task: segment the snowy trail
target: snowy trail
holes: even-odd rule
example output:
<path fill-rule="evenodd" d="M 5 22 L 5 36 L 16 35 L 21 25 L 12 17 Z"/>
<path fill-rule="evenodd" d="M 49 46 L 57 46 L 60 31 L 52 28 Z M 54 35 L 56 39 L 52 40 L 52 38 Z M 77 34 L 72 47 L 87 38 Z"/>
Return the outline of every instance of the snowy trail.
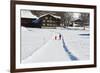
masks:
<path fill-rule="evenodd" d="M 69 61 L 70 59 L 68 53 L 67 54 L 62 45 L 62 40 L 55 40 L 51 39 L 50 41 L 38 50 L 32 54 L 33 55 L 22 61 L 24 62 L 21 63 L 27 63 L 34 62 L 32 63 L 37 62 L 48 62 L 61 61 Z M 53 51 L 54 51 L 54 52 L 53 53 Z"/>

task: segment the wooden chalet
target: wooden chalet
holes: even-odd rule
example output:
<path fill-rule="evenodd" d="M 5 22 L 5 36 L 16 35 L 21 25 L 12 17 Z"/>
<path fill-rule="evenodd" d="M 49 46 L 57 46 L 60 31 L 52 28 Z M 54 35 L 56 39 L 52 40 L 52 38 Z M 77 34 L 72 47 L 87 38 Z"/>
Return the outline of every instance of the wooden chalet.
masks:
<path fill-rule="evenodd" d="M 37 16 L 32 14 L 31 11 L 27 10 L 22 10 L 21 13 L 21 26 L 28 27 L 36 28 L 47 27 L 58 27 L 62 25 L 60 25 L 61 21 L 61 17 L 59 16 L 58 16 L 51 14 L 47 13 L 49 14 L 45 14 L 38 17 Z"/>
<path fill-rule="evenodd" d="M 42 24 L 40 20 L 39 20 L 37 16 L 32 14 L 31 11 L 27 10 L 22 10 L 21 13 L 21 26 L 28 27 L 32 27 L 33 29 L 33 27 L 37 28 L 41 28 L 41 24 Z"/>
<path fill-rule="evenodd" d="M 77 19 L 73 21 L 72 20 L 73 24 L 74 27 L 78 27 L 82 26 L 83 21 L 81 19 Z"/>
<path fill-rule="evenodd" d="M 54 15 L 50 14 L 46 14 L 42 15 L 38 18 L 42 20 L 42 27 L 55 27 L 60 26 L 61 21 L 61 17 L 59 16 Z"/>

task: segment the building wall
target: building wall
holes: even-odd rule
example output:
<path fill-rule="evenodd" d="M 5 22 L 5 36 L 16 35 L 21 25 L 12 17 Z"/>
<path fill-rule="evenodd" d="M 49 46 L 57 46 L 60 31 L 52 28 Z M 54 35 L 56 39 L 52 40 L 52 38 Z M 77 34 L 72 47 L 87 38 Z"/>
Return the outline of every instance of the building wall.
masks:
<path fill-rule="evenodd" d="M 60 19 L 56 18 L 54 18 L 54 17 L 50 15 L 46 15 L 46 16 L 41 17 L 42 22 L 42 26 L 44 27 L 48 26 L 46 27 L 53 27 L 60 26 Z"/>
<path fill-rule="evenodd" d="M 21 18 L 21 26 L 29 27 L 36 28 L 41 28 L 42 23 L 41 22 L 39 19 L 31 18 Z"/>

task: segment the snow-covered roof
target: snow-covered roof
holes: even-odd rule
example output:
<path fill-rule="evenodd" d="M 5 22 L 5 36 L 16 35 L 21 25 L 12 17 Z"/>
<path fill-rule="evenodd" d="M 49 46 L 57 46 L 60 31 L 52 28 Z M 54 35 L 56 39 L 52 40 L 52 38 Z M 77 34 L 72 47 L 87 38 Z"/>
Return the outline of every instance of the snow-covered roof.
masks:
<path fill-rule="evenodd" d="M 55 18 L 61 19 L 61 17 L 59 16 L 54 15 L 49 13 L 42 15 L 38 18 L 44 17 L 42 16 L 50 15 L 54 17 Z"/>
<path fill-rule="evenodd" d="M 31 11 L 27 10 L 21 10 L 21 18 L 37 18 L 35 19 L 39 18 L 37 16 L 32 14 Z"/>

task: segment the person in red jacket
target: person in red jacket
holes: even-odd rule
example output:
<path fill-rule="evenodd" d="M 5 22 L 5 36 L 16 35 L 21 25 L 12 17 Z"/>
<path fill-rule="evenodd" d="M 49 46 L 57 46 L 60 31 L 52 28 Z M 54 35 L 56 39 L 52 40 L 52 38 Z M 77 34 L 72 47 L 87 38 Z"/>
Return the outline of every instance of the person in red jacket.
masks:
<path fill-rule="evenodd" d="M 55 36 L 55 40 L 57 40 L 57 36 Z"/>

